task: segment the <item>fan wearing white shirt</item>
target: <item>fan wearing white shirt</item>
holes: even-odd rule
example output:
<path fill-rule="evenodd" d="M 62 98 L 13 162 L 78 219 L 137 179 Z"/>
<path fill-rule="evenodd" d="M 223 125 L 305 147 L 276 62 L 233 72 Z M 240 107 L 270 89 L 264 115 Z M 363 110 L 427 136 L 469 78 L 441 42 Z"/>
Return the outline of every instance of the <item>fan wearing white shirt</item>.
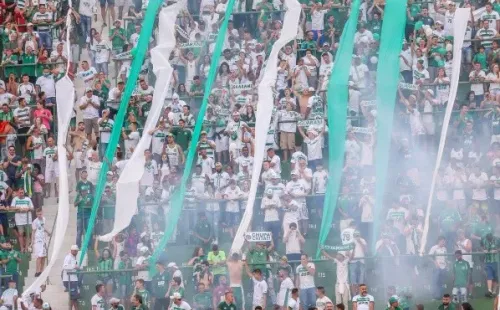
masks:
<path fill-rule="evenodd" d="M 296 285 L 300 290 L 300 302 L 303 309 L 307 309 L 310 307 L 314 307 L 316 302 L 316 287 L 314 279 L 315 273 L 316 272 L 315 263 L 309 262 L 309 258 L 307 254 L 301 254 L 301 263 L 296 269 Z"/>
<path fill-rule="evenodd" d="M 325 293 L 325 288 L 322 286 L 318 286 L 316 290 L 317 299 L 316 300 L 316 308 L 319 310 L 325 310 L 326 308 L 327 303 L 332 303 L 331 299 L 326 296 Z M 347 299 L 344 304 L 347 304 L 348 300 L 349 299 Z"/>
<path fill-rule="evenodd" d="M 93 94 L 92 88 L 86 88 L 85 92 L 85 96 L 80 99 L 79 107 L 83 114 L 83 119 L 85 127 L 85 132 L 89 141 L 92 140 L 92 132 L 93 130 L 96 137 L 97 137 L 99 133 L 99 123 L 98 125 L 100 103 L 99 98 Z"/>
<path fill-rule="evenodd" d="M 233 179 L 229 179 L 229 186 L 225 188 L 223 192 L 223 197 L 227 200 L 226 209 L 226 223 L 229 227 L 229 231 L 232 239 L 235 235 L 235 234 L 240 222 L 240 215 L 239 198 L 241 197 L 242 193 L 240 189 L 236 184 L 236 181 Z"/>
<path fill-rule="evenodd" d="M 304 132 L 303 128 L 299 126 L 298 128 L 300 133 L 304 139 L 304 142 L 307 146 L 307 156 L 309 163 L 309 168 L 314 169 L 321 164 L 323 158 L 322 151 L 322 137 L 325 131 L 325 124 L 320 132 L 319 133 L 315 130 L 310 128 L 307 131 L 307 136 Z"/>
<path fill-rule="evenodd" d="M 248 276 L 252 279 L 253 285 L 253 294 L 252 307 L 253 309 L 258 306 L 262 307 L 264 309 L 266 308 L 267 300 L 268 287 L 267 282 L 263 278 L 261 269 L 256 269 L 251 272 L 247 263 L 244 260 L 245 269 Z"/>
<path fill-rule="evenodd" d="M 95 288 L 96 288 L 96 294 L 92 297 L 91 302 L 92 310 L 105 310 L 106 308 L 106 302 L 104 297 L 105 293 L 105 285 L 103 284 L 97 284 Z"/>
<path fill-rule="evenodd" d="M 281 269 L 278 273 L 278 278 L 280 282 L 280 287 L 279 292 L 277 296 L 277 302 L 276 302 L 280 307 L 284 307 L 286 304 L 288 297 L 293 289 L 294 289 L 294 284 L 292 280 L 289 275 L 289 273 L 287 269 Z"/>
<path fill-rule="evenodd" d="M 360 292 L 359 294 L 353 297 L 352 301 L 353 305 L 353 309 L 360 310 L 374 310 L 374 297 L 368 293 L 367 289 L 367 285 L 363 284 L 359 287 Z"/>
<path fill-rule="evenodd" d="M 299 291 L 297 288 L 293 288 L 291 291 L 291 297 L 286 301 L 287 305 L 286 309 L 289 310 L 297 310 L 301 309 L 300 304 L 301 306 L 301 302 L 299 298 Z"/>
<path fill-rule="evenodd" d="M 286 256 L 288 260 L 292 261 L 296 261 L 300 260 L 301 254 L 302 246 L 305 242 L 305 239 L 297 228 L 297 223 L 293 222 L 289 224 L 289 230 L 285 233 L 283 237 L 283 241 L 285 244 L 286 252 Z"/>

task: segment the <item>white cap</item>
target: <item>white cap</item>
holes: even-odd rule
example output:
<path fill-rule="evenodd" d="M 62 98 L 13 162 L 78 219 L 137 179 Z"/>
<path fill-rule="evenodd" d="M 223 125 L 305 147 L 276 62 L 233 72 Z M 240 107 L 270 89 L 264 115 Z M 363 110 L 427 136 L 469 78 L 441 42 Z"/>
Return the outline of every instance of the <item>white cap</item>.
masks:
<path fill-rule="evenodd" d="M 72 245 L 70 249 L 72 251 L 79 251 L 79 247 L 76 245 Z"/>
<path fill-rule="evenodd" d="M 299 174 L 297 170 L 293 170 L 291 173 L 291 175 L 295 175 L 298 176 Z"/>
<path fill-rule="evenodd" d="M 114 297 L 110 299 L 109 302 L 111 304 L 115 303 L 119 303 L 120 301 L 120 299 Z"/>
<path fill-rule="evenodd" d="M 433 90 L 429 88 L 430 89 L 425 90 L 432 96 L 434 96 L 434 91 Z"/>
<path fill-rule="evenodd" d="M 272 189 L 268 189 L 266 192 L 267 195 L 272 195 L 273 194 L 273 190 Z"/>
<path fill-rule="evenodd" d="M 140 252 L 143 253 L 147 252 L 148 251 L 149 251 L 148 247 L 144 246 L 140 248 Z"/>
<path fill-rule="evenodd" d="M 182 297 L 180 293 L 179 292 L 175 292 L 172 296 L 169 297 L 172 299 L 182 299 Z"/>
<path fill-rule="evenodd" d="M 179 95 L 176 93 L 175 92 L 172 96 L 172 99 L 179 99 Z"/>
<path fill-rule="evenodd" d="M 167 266 L 167 268 L 174 268 L 175 267 L 176 269 L 177 266 L 175 262 L 170 262 Z"/>
<path fill-rule="evenodd" d="M 45 302 L 44 304 L 43 302 L 42 309 L 46 310 L 51 309 L 50 304 L 47 302 Z"/>

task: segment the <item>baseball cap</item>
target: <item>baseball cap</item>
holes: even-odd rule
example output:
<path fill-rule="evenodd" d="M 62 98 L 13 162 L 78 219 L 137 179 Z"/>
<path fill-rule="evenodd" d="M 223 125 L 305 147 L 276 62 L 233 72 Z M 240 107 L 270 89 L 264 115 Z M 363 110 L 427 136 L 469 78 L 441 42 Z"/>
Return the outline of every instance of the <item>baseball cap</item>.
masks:
<path fill-rule="evenodd" d="M 169 268 L 177 267 L 176 263 L 175 262 L 171 262 L 166 266 Z"/>
<path fill-rule="evenodd" d="M 169 297 L 172 299 L 182 299 L 182 297 L 180 293 L 179 292 L 175 292 L 172 296 Z"/>
<path fill-rule="evenodd" d="M 298 176 L 299 175 L 298 171 L 294 170 L 291 172 L 291 175 L 295 175 Z"/>
<path fill-rule="evenodd" d="M 92 88 L 88 87 L 85 89 L 85 92 L 93 92 Z"/>
<path fill-rule="evenodd" d="M 398 302 L 398 299 L 394 297 L 391 297 L 389 300 L 389 304 L 393 304 L 392 303 Z"/>
<path fill-rule="evenodd" d="M 79 251 L 79 247 L 76 245 L 72 245 L 70 249 L 72 251 Z"/>

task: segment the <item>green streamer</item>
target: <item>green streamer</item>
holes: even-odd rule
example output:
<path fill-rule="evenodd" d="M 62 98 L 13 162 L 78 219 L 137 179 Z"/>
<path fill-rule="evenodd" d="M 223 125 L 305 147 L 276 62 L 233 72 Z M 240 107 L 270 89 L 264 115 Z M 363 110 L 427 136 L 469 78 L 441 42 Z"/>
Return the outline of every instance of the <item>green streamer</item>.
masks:
<path fill-rule="evenodd" d="M 384 12 L 384 20 L 381 31 L 381 44 L 379 50 L 379 60 L 377 68 L 377 81 L 376 90 L 377 112 L 377 131 L 376 138 L 377 144 L 375 156 L 376 160 L 376 199 L 374 212 L 375 218 L 373 228 L 373 236 L 374 240 L 378 240 L 378 235 L 380 227 L 381 213 L 382 207 L 384 203 L 384 197 L 387 180 L 390 146 L 391 148 L 391 136 L 393 124 L 394 111 L 400 74 L 399 67 L 399 57 L 402 47 L 406 22 L 406 11 L 407 1 L 395 0 L 387 0 Z M 372 246 L 375 247 L 375 241 Z"/>
<path fill-rule="evenodd" d="M 354 45 L 354 36 L 356 32 L 361 0 L 355 0 L 351 7 L 351 13 L 342 33 L 339 44 L 339 49 L 336 55 L 335 63 L 330 78 L 327 93 L 329 132 L 328 140 L 329 162 L 329 171 L 328 190 L 325 196 L 324 203 L 324 210 L 318 242 L 319 246 L 316 255 L 319 258 L 321 249 L 328 237 L 337 205 L 338 196 L 344 163 L 345 143 L 349 86 L 348 85 Z"/>
<path fill-rule="evenodd" d="M 114 121 L 114 125 L 112 130 L 110 139 L 102 165 L 98 181 L 94 195 L 94 201 L 92 207 L 91 214 L 81 250 L 82 251 L 79 264 L 81 264 L 86 253 L 94 228 L 98 208 L 100 204 L 100 198 L 103 193 L 106 181 L 106 175 L 109 169 L 109 163 L 113 160 L 117 146 L 118 146 L 122 128 L 129 100 L 135 87 L 148 47 L 156 17 L 159 9 L 164 2 L 160 0 L 150 0 L 144 17 L 135 55 L 133 59 L 129 76 L 127 80 L 123 96 L 122 96 L 119 109 Z"/>
<path fill-rule="evenodd" d="M 235 0 L 229 0 L 225 13 L 224 19 L 218 32 L 216 43 L 213 53 L 209 72 L 205 86 L 203 99 L 195 125 L 190 146 L 187 157 L 185 167 L 179 189 L 175 191 L 171 200 L 170 205 L 171 206 L 166 219 L 166 225 L 164 233 L 150 261 L 150 274 L 154 275 L 156 271 L 154 262 L 156 262 L 160 253 L 164 251 L 168 241 L 173 234 L 181 213 L 186 189 L 186 185 L 191 175 L 192 167 L 196 153 L 196 144 L 199 140 L 203 124 L 205 114 L 208 104 L 208 99 L 211 93 L 212 86 L 215 80 L 218 69 L 219 60 L 221 55 L 228 26 L 229 21 L 234 7 Z"/>

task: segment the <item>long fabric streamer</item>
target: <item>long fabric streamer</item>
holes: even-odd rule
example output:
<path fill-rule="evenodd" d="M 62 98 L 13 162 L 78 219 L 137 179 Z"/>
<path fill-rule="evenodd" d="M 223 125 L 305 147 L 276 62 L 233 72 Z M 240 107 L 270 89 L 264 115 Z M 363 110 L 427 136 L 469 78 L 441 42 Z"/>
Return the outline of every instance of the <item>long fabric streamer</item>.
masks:
<path fill-rule="evenodd" d="M 244 235 L 250 226 L 253 215 L 253 207 L 255 200 L 259 178 L 264 158 L 265 150 L 266 138 L 272 115 L 273 107 L 270 103 L 274 102 L 273 92 L 273 88 L 276 84 L 278 56 L 281 49 L 289 42 L 294 39 L 297 34 L 301 11 L 301 4 L 296 0 L 285 0 L 285 4 L 287 8 L 284 18 L 284 22 L 281 31 L 280 36 L 273 46 L 268 59 L 263 78 L 258 87 L 258 100 L 256 112 L 255 141 L 255 147 L 252 179 L 246 208 L 233 242 L 231 249 L 231 253 L 239 253 L 244 243 Z"/>
<path fill-rule="evenodd" d="M 57 162 L 60 174 L 59 181 L 59 195 L 58 210 L 55 231 L 51 231 L 55 238 L 51 255 L 47 266 L 41 274 L 22 294 L 23 298 L 27 297 L 31 293 L 40 288 L 45 282 L 51 270 L 54 265 L 61 250 L 66 233 L 67 226 L 69 221 L 69 196 L 67 151 L 65 145 L 70 121 L 75 100 L 75 88 L 73 82 L 68 76 L 68 72 L 70 72 L 70 62 L 68 61 L 66 69 L 65 76 L 56 82 L 57 118 L 58 129 L 57 142 L 57 154 L 58 158 Z M 68 0 L 70 9 L 66 18 L 66 38 L 65 47 L 68 55 L 68 59 L 72 59 L 69 39 L 71 28 L 71 19 L 72 1 Z"/>
<path fill-rule="evenodd" d="M 147 118 L 143 135 L 132 155 L 130 159 L 127 163 L 117 183 L 117 189 L 114 226 L 111 232 L 103 236 L 99 236 L 99 240 L 106 242 L 111 241 L 113 237 L 127 227 L 130 223 L 137 209 L 137 201 L 139 194 L 139 183 L 144 172 L 144 166 L 145 162 L 144 151 L 149 148 L 152 137 L 148 132 L 155 128 L 161 113 L 171 80 L 173 69 L 169 62 L 169 57 L 171 52 L 175 47 L 176 42 L 175 33 L 175 26 L 176 18 L 179 12 L 185 5 L 185 0 L 161 9 L 159 16 L 159 26 L 158 45 L 151 50 L 151 60 L 156 77 L 155 90 L 153 97 L 152 105 Z"/>
<path fill-rule="evenodd" d="M 348 85 L 354 46 L 354 36 L 356 32 L 361 0 L 355 0 L 351 6 L 350 15 L 342 33 L 339 44 L 339 48 L 329 81 L 327 92 L 327 100 L 329 128 L 328 144 L 329 158 L 329 169 L 328 190 L 324 199 L 324 211 L 318 241 L 319 246 L 317 250 L 316 256 L 320 257 L 320 249 L 325 243 L 328 237 L 337 205 L 338 196 L 344 163 L 345 143 L 347 120 L 347 111 L 349 91 Z"/>
<path fill-rule="evenodd" d="M 136 49 L 136 53 L 133 59 L 130 72 L 123 95 L 122 96 L 119 109 L 116 116 L 110 139 L 102 165 L 94 195 L 94 199 L 91 214 L 82 246 L 80 260 L 79 264 L 81 265 L 86 253 L 93 231 L 96 219 L 98 208 L 100 204 L 100 198 L 103 193 L 106 180 L 106 175 L 109 169 L 109 164 L 112 160 L 119 142 L 120 137 L 125 115 L 130 97 L 136 85 L 137 81 L 148 47 L 149 41 L 151 37 L 156 15 L 163 1 L 159 0 L 151 0 L 148 5 L 142 25 L 142 28 Z"/>
<path fill-rule="evenodd" d="M 406 23 L 406 8 L 407 2 L 398 0 L 388 0 L 385 7 L 384 20 L 381 31 L 381 42 L 379 52 L 380 58 L 377 68 L 376 103 L 377 101 L 377 129 L 376 138 L 377 144 L 375 153 L 376 163 L 376 186 L 373 233 L 373 237 L 378 239 L 378 232 L 380 228 L 380 210 L 382 210 L 387 179 L 388 166 L 395 104 L 400 75 L 399 66 L 399 56 L 401 51 L 404 38 L 404 31 Z"/>
<path fill-rule="evenodd" d="M 164 250 L 168 241 L 174 232 L 182 210 L 187 182 L 191 176 L 191 172 L 197 148 L 196 145 L 199 140 L 206 110 L 208 105 L 208 101 L 215 78 L 218 71 L 218 66 L 229 22 L 234 6 L 235 0 L 229 0 L 226 10 L 224 18 L 218 33 L 208 76 L 206 80 L 203 99 L 192 136 L 191 143 L 191 147 L 189 148 L 184 170 L 179 189 L 175 191 L 171 200 L 169 210 L 166 218 L 166 222 L 164 234 L 150 260 L 150 262 L 156 262 L 158 257 Z M 154 263 L 151 263 L 150 274 L 156 273 Z"/>
<path fill-rule="evenodd" d="M 433 202 L 435 186 L 442 159 L 451 116 L 458 89 L 458 85 L 462 56 L 462 48 L 470 12 L 470 9 L 466 8 L 461 8 L 456 11 L 453 25 L 454 39 L 452 67 L 452 74 L 450 84 L 450 91 L 443 122 L 435 167 L 432 180 L 427 206 L 421 245 L 420 249 L 420 253 L 423 254 L 426 246 L 430 221 L 430 217 L 432 210 L 432 202 Z"/>

